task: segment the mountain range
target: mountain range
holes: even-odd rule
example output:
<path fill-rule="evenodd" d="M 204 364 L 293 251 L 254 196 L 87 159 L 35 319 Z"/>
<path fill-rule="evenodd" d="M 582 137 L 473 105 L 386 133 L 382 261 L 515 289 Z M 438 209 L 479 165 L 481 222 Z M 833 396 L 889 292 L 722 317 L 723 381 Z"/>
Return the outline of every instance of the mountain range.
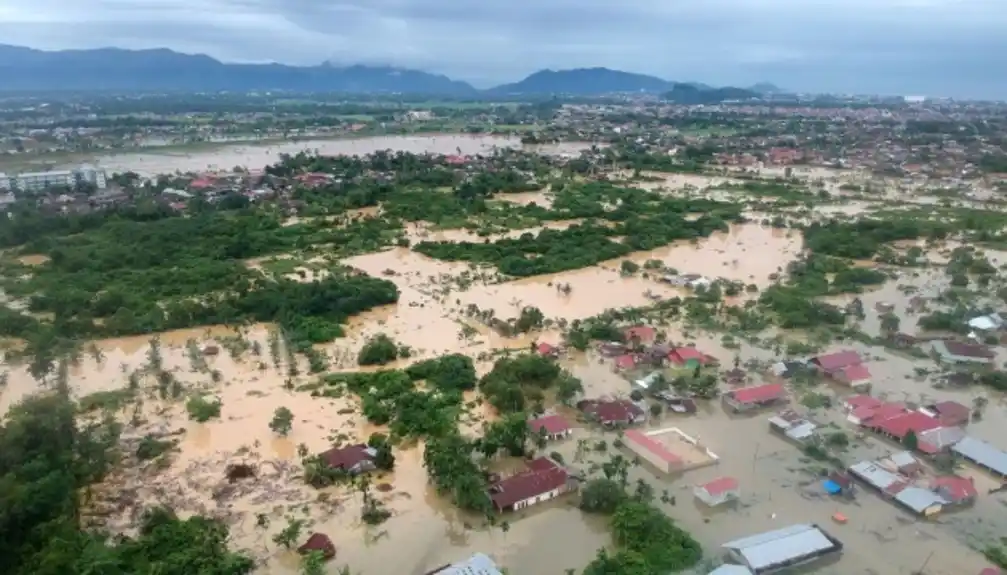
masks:
<path fill-rule="evenodd" d="M 480 91 L 465 82 L 422 71 L 386 66 L 337 66 L 327 63 L 315 66 L 294 66 L 279 64 L 247 64 L 225 63 L 205 55 L 182 54 L 168 49 L 130 50 L 114 48 L 50 51 L 0 44 L 0 91 L 168 91 L 193 92 L 271 90 L 365 93 L 393 93 L 434 94 L 459 97 L 562 94 L 587 96 L 614 93 L 640 93 L 665 94 L 670 99 L 708 100 L 733 95 L 738 100 L 780 90 L 774 86 L 764 83 L 747 90 L 736 88 L 713 88 L 700 84 L 681 84 L 652 76 L 602 68 L 585 68 L 559 71 L 545 70 L 533 73 L 521 81 Z"/>

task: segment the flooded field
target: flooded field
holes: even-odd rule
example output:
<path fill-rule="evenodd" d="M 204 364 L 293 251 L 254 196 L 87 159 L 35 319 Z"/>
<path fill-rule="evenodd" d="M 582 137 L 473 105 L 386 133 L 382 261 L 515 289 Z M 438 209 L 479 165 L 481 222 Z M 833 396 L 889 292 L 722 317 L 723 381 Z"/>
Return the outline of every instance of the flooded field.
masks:
<path fill-rule="evenodd" d="M 475 155 L 492 153 L 495 148 L 523 147 L 519 138 L 440 134 L 426 136 L 383 136 L 359 138 L 309 140 L 276 144 L 232 144 L 195 148 L 191 151 L 155 151 L 106 155 L 93 158 L 92 162 L 111 173 L 131 171 L 147 177 L 167 173 L 230 170 L 238 165 L 255 170 L 276 162 L 281 154 L 296 154 L 302 151 L 309 151 L 325 155 L 364 155 L 382 150 L 422 153 Z M 580 150 L 588 148 L 591 144 L 561 143 L 562 144 L 528 146 L 528 149 L 544 154 L 577 154 Z"/>

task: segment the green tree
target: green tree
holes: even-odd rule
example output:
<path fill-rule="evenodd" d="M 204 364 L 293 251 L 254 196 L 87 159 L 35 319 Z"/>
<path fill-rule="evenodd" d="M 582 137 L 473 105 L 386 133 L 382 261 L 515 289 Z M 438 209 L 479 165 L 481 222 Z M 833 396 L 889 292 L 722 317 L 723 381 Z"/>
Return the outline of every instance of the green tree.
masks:
<path fill-rule="evenodd" d="M 300 537 L 303 528 L 305 524 L 304 520 L 291 517 L 287 517 L 287 523 L 281 531 L 274 535 L 272 539 L 274 543 L 282 546 L 287 549 L 292 548 L 296 543 Z"/>
<path fill-rule="evenodd" d="M 916 434 L 913 430 L 909 430 L 903 438 L 901 443 L 910 451 L 916 451 L 919 446 L 919 442 L 918 438 Z"/>
<path fill-rule="evenodd" d="M 622 485 L 617 482 L 607 478 L 597 478 L 588 481 L 580 490 L 580 507 L 584 512 L 611 514 L 627 499 L 627 495 Z"/>
<path fill-rule="evenodd" d="M 302 556 L 300 566 L 301 575 L 325 575 L 325 558 L 323 552 L 316 550 L 312 550 Z"/>
<path fill-rule="evenodd" d="M 272 419 L 269 424 L 270 429 L 274 432 L 282 436 L 287 436 L 292 429 L 293 418 L 293 414 L 286 406 L 281 406 L 276 409 Z"/>
<path fill-rule="evenodd" d="M 382 333 L 373 337 L 366 342 L 361 349 L 358 355 L 358 364 L 362 366 L 375 365 L 383 365 L 396 360 L 399 355 L 399 349 L 396 343 L 390 337 Z"/>

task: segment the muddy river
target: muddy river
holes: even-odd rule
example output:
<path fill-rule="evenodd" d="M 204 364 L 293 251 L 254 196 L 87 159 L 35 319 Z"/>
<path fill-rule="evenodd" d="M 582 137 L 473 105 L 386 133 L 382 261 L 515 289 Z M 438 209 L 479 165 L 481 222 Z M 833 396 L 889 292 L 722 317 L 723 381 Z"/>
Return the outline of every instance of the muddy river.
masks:
<path fill-rule="evenodd" d="M 230 170 L 237 166 L 253 169 L 258 169 L 277 162 L 281 154 L 295 154 L 305 151 L 326 155 L 364 155 L 382 150 L 422 153 L 475 155 L 492 153 L 495 148 L 524 148 L 544 154 L 577 154 L 591 145 L 584 143 L 568 143 L 528 146 L 521 145 L 520 138 L 450 134 L 420 136 L 386 136 L 340 139 L 322 139 L 257 145 L 253 143 L 195 147 L 190 151 L 153 151 L 103 155 L 92 158 L 91 162 L 111 173 L 131 171 L 144 176 L 153 176 L 159 174 Z"/>
<path fill-rule="evenodd" d="M 126 435 L 175 432 L 181 450 L 166 471 L 142 465 L 111 479 L 103 489 L 110 527 L 128 530 L 135 506 L 165 502 L 183 513 L 209 513 L 231 524 L 233 545 L 248 550 L 262 561 L 261 573 L 295 575 L 298 563 L 295 553 L 276 548 L 271 539 L 289 517 L 308 519 L 305 534 L 316 531 L 329 535 L 339 550 L 329 572 L 344 564 L 365 575 L 416 574 L 485 551 L 515 574 L 560 575 L 567 569 L 582 569 L 610 539 L 604 520 L 580 514 L 571 496 L 509 516 L 509 530 L 487 529 L 480 519 L 461 514 L 428 487 L 422 463 L 422 444 L 396 449 L 396 470 L 375 478 L 374 484 L 388 483 L 391 489 L 374 493 L 394 514 L 385 524 L 371 528 L 360 521 L 361 495 L 346 488 L 308 489 L 299 481 L 298 449 L 319 452 L 335 441 L 359 441 L 380 428 L 367 424 L 352 398 L 319 398 L 286 389 L 287 368 L 269 357 L 269 325 L 255 325 L 240 333 L 224 326 L 160 334 L 164 366 L 190 391 L 202 390 L 223 400 L 222 418 L 205 423 L 190 422 L 181 401 L 161 400 L 149 381 L 141 407 L 125 406 L 121 417 L 135 420 Z M 646 425 L 652 428 L 675 426 L 694 436 L 720 457 L 719 465 L 668 477 L 644 465 L 633 467 L 630 480 L 643 479 L 675 499 L 659 505 L 703 544 L 708 556 L 720 556 L 719 545 L 731 539 L 799 522 L 817 522 L 846 545 L 847 553 L 815 573 L 909 575 L 924 566 L 926 575 L 976 574 L 987 564 L 967 545 L 976 538 L 1002 534 L 1007 525 L 1000 495 L 985 495 L 991 479 L 968 466 L 958 472 L 975 478 L 986 503 L 924 523 L 864 489 L 851 504 L 825 497 L 816 465 L 794 446 L 768 433 L 767 413 L 746 417 L 728 416 L 716 401 L 691 416 L 666 415 Z M 351 318 L 345 338 L 322 346 L 337 370 L 354 369 L 355 355 L 365 339 L 381 331 L 412 347 L 419 359 L 451 352 L 479 356 L 499 348 L 526 349 L 535 339 L 559 343 L 558 329 L 515 338 L 500 337 L 465 314 L 470 305 L 493 310 L 498 318 L 516 317 L 523 306 L 536 305 L 548 318 L 568 321 L 597 314 L 605 309 L 638 305 L 684 293 L 640 273 L 627 277 L 619 273 L 619 261 L 555 275 L 502 282 L 489 270 L 433 260 L 403 248 L 349 258 L 344 263 L 396 283 L 402 292 L 400 302 Z M 642 263 L 655 258 L 683 273 L 697 273 L 763 285 L 800 252 L 800 238 L 750 223 L 693 244 L 685 242 L 627 258 Z M 96 342 L 97 353 L 86 350 L 69 374 L 77 395 L 124 388 L 131 372 L 148 363 L 149 338 L 141 337 Z M 850 344 L 868 358 L 877 394 L 920 401 L 949 398 L 969 405 L 975 392 L 938 389 L 913 374 L 918 361 L 880 348 Z M 932 298 L 943 279 L 930 273 L 909 274 L 864 295 L 866 333 L 879 330 L 875 303 L 893 302 L 907 332 L 913 332 L 914 316 L 905 310 L 912 292 Z M 729 366 L 735 356 L 745 363 L 778 361 L 771 346 L 726 346 L 721 334 L 666 327 L 669 341 L 692 344 Z M 574 353 L 560 361 L 584 382 L 587 396 L 628 396 L 630 384 L 599 355 Z M 739 479 L 742 495 L 736 508 L 713 512 L 693 502 L 692 486 L 725 474 Z M 572 438 L 549 447 L 581 471 L 606 459 L 615 448 L 578 455 L 577 442 L 617 439 L 579 424 Z M 1007 430 L 1007 412 L 1001 397 L 992 397 L 984 418 L 970 430 L 996 443 Z M 0 411 L 39 387 L 22 366 L 8 365 L 9 383 L 0 396 Z M 853 440 L 846 457 L 850 462 L 891 452 L 895 447 L 871 438 Z M 256 465 L 259 477 L 230 486 L 222 475 L 226 464 L 240 462 Z M 267 427 L 275 409 L 284 405 L 294 413 L 293 431 L 281 439 Z M 220 354 L 203 357 L 203 367 L 187 353 L 193 341 L 221 345 Z M 813 410 L 816 421 L 849 430 L 838 408 Z M 465 416 L 470 430 L 491 415 L 480 408 Z M 239 336 L 249 349 L 232 356 L 228 349 Z M 294 385 L 314 381 L 303 364 Z M 824 387 L 816 390 L 837 397 L 849 391 Z M 840 511 L 850 519 L 840 526 L 829 518 Z M 484 373 L 491 363 L 486 356 L 476 366 Z M 269 517 L 269 526 L 257 527 L 259 514 Z"/>

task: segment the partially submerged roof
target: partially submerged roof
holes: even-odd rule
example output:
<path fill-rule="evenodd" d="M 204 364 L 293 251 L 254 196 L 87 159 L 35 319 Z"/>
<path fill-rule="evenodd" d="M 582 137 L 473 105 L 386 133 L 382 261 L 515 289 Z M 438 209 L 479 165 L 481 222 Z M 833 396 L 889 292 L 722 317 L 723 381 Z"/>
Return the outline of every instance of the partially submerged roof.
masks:
<path fill-rule="evenodd" d="M 541 457 L 528 463 L 528 469 L 499 481 L 491 487 L 491 499 L 500 508 L 510 507 L 516 503 L 544 494 L 559 488 L 566 484 L 569 477 L 567 471 L 548 458 Z"/>
<path fill-rule="evenodd" d="M 952 450 L 973 461 L 992 470 L 1001 475 L 1007 476 L 1007 453 L 992 445 L 982 440 L 967 435 L 960 441 L 952 447 Z"/>
<path fill-rule="evenodd" d="M 798 524 L 725 543 L 723 547 L 733 550 L 743 557 L 749 568 L 758 571 L 785 564 L 828 552 L 840 548 L 839 544 L 814 524 Z"/>
<path fill-rule="evenodd" d="M 851 382 L 861 382 L 870 380 L 872 376 L 868 368 L 862 364 L 854 364 L 841 369 L 842 373 L 847 380 Z"/>
<path fill-rule="evenodd" d="M 333 448 L 320 454 L 320 458 L 324 461 L 331 467 L 349 470 L 357 464 L 373 459 L 376 455 L 376 451 L 365 444 L 356 444 L 343 447 Z"/>
<path fill-rule="evenodd" d="M 741 388 L 727 393 L 733 400 L 743 404 L 752 403 L 760 403 L 780 398 L 786 393 L 783 384 L 767 384 L 765 385 Z"/>
<path fill-rule="evenodd" d="M 681 464 L 684 462 L 682 458 L 670 450 L 665 445 L 649 436 L 640 430 L 629 430 L 624 433 L 624 440 L 628 440 L 659 457 L 663 461 L 674 464 Z"/>
<path fill-rule="evenodd" d="M 445 575 L 503 575 L 497 567 L 493 561 L 487 555 L 480 553 L 476 553 L 466 561 L 454 564 L 443 569 L 430 574 Z"/>
<path fill-rule="evenodd" d="M 940 507 L 948 503 L 943 497 L 932 491 L 922 488 L 914 486 L 907 486 L 894 495 L 895 499 L 904 506 L 918 513 L 924 513 L 925 511 L 934 507 Z"/>
<path fill-rule="evenodd" d="M 946 476 L 936 477 L 930 484 L 931 489 L 953 502 L 960 502 L 973 499 L 979 495 L 972 479 L 954 475 Z"/>
<path fill-rule="evenodd" d="M 529 420 L 528 425 L 532 432 L 539 433 L 543 430 L 548 434 L 555 435 L 570 430 L 570 423 L 560 415 L 554 414 L 552 415 L 546 415 L 535 419 Z"/>
<path fill-rule="evenodd" d="M 901 476 L 882 467 L 872 461 L 864 461 L 851 465 L 848 469 L 853 474 L 876 489 L 889 493 L 894 493 L 900 485 L 904 486 L 905 480 Z"/>
<path fill-rule="evenodd" d="M 816 357 L 813 361 L 826 371 L 840 370 L 846 367 L 862 363 L 862 359 L 856 351 L 850 350 L 841 351 Z"/>
<path fill-rule="evenodd" d="M 990 362 L 996 355 L 986 346 L 978 344 L 972 344 L 948 340 L 938 340 L 933 342 L 933 348 L 939 355 L 971 359 L 982 362 Z"/>
<path fill-rule="evenodd" d="M 739 484 L 736 478 L 724 476 L 716 479 L 705 484 L 698 486 L 712 496 L 718 496 L 733 491 L 737 491 L 739 488 Z"/>

